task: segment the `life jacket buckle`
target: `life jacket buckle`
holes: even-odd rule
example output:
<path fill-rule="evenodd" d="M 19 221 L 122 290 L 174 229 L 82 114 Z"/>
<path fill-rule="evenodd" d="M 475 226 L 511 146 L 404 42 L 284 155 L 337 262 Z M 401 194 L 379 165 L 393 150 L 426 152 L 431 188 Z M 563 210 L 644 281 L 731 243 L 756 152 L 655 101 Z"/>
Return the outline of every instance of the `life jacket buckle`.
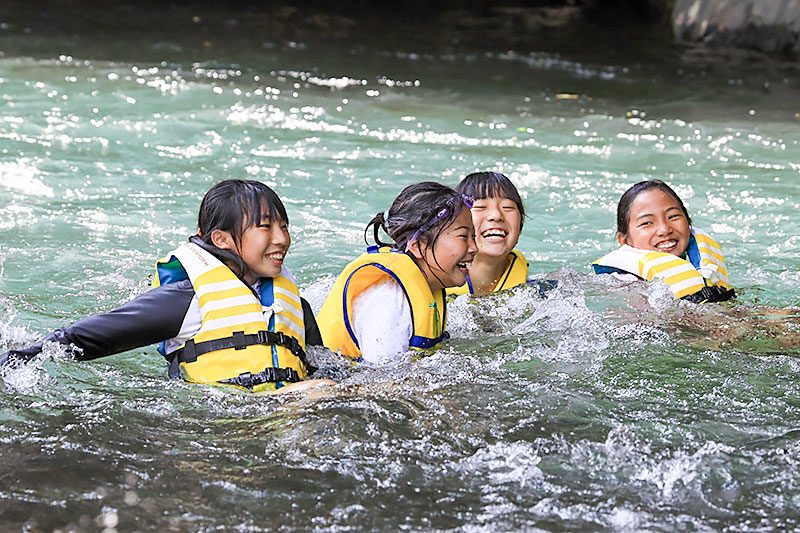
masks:
<path fill-rule="evenodd" d="M 719 286 L 707 286 L 695 293 L 685 296 L 681 299 L 689 301 L 693 303 L 714 303 L 726 301 L 736 297 L 735 289 L 731 288 L 727 288 Z"/>
<path fill-rule="evenodd" d="M 183 362 L 190 363 L 196 361 L 197 357 L 194 340 L 190 339 L 191 340 L 186 341 L 183 348 L 180 352 L 179 362 Z"/>
<path fill-rule="evenodd" d="M 238 332 L 233 332 L 231 339 L 232 339 L 233 346 L 235 350 L 241 350 L 246 348 L 249 344 L 246 339 L 243 330 Z"/>
<path fill-rule="evenodd" d="M 281 332 L 277 332 L 276 335 L 276 340 L 275 344 L 280 345 L 278 346 L 288 347 L 290 346 L 289 342 L 286 336 Z"/>
<path fill-rule="evenodd" d="M 250 372 L 245 372 L 233 378 L 221 380 L 220 383 L 235 385 L 252 391 L 254 387 L 265 383 L 298 382 L 302 380 L 297 371 L 289 367 L 285 368 L 267 367 L 262 371 L 254 374 Z"/>
<path fill-rule="evenodd" d="M 239 385 L 250 390 L 252 390 L 254 384 L 253 383 L 252 375 L 250 372 L 246 372 L 239 375 L 236 379 Z"/>
<path fill-rule="evenodd" d="M 279 376 L 278 376 L 275 368 L 271 367 L 267 367 L 261 373 L 263 377 L 264 382 L 276 382 L 280 381 Z"/>

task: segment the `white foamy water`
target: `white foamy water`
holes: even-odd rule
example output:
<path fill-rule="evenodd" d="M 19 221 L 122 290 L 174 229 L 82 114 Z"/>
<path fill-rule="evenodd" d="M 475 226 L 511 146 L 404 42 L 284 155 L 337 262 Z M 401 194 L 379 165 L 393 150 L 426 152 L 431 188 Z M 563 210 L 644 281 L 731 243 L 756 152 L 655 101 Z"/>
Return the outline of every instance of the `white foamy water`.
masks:
<path fill-rule="evenodd" d="M 147 290 L 155 261 L 192 234 L 201 197 L 212 184 L 224 178 L 258 178 L 275 189 L 287 205 L 293 242 L 287 262 L 317 312 L 342 267 L 364 249 L 363 226 L 409 183 L 432 179 L 451 185 L 473 170 L 493 169 L 506 173 L 519 188 L 529 214 L 518 247 L 530 261 L 532 277 L 558 282 L 547 291 L 536 285 L 477 300 L 462 296 L 448 305 L 451 342 L 431 354 L 407 354 L 394 364 L 353 366 L 321 348 L 310 348 L 309 359 L 338 386 L 303 397 L 255 397 L 168 380 L 162 359 L 151 346 L 96 361 L 76 362 L 62 346 L 50 345 L 27 366 L 2 371 L 0 437 L 3 444 L 0 514 L 11 529 L 208 530 L 413 530 L 750 531 L 798 529 L 798 480 L 797 307 L 798 191 L 797 85 L 792 76 L 743 65 L 734 82 L 724 71 L 667 61 L 645 64 L 547 52 L 473 53 L 347 48 L 312 42 L 266 43 L 229 50 L 162 36 L 144 45 L 121 34 L 116 49 L 42 38 L 37 49 L 22 33 L 0 38 L 0 50 L 31 46 L 30 53 L 0 55 L 4 113 L 0 120 L 0 349 L 21 348 L 88 314 L 106 311 Z M 648 177 L 669 181 L 684 199 L 696 225 L 711 232 L 724 249 L 739 303 L 703 306 L 674 301 L 666 286 L 591 275 L 588 264 L 615 246 L 615 206 L 626 187 Z"/>

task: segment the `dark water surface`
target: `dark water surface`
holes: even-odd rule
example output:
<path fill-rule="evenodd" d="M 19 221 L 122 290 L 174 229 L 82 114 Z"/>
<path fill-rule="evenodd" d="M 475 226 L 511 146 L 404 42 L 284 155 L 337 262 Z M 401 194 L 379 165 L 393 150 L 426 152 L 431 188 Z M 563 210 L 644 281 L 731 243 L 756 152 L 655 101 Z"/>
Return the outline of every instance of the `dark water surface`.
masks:
<path fill-rule="evenodd" d="M 800 300 L 796 219 L 800 200 L 800 85 L 796 68 L 755 57 L 726 58 L 639 39 L 624 47 L 593 41 L 532 52 L 435 47 L 423 39 L 389 47 L 382 41 L 291 40 L 252 35 L 246 18 L 195 22 L 183 12 L 160 18 L 129 10 L 110 31 L 87 15 L 82 29 L 44 30 L 46 23 L 5 24 L 0 36 L 0 349 L 19 347 L 87 314 L 108 310 L 146 290 L 153 262 L 193 232 L 199 200 L 210 185 L 224 178 L 259 178 L 275 188 L 288 206 L 293 242 L 289 263 L 313 307 L 319 309 L 336 273 L 363 248 L 363 227 L 407 184 L 431 178 L 453 185 L 471 170 L 492 168 L 508 174 L 520 189 L 530 215 L 518 247 L 531 261 L 531 274 L 561 282 L 544 297 L 530 287 L 474 302 L 462 297 L 449 307 L 451 343 L 424 358 L 410 356 L 394 366 L 352 368 L 317 349 L 310 356 L 338 386 L 307 396 L 253 397 L 168 380 L 154 347 L 91 362 L 75 362 L 57 345 L 26 367 L 4 372 L 0 386 L 0 518 L 3 529 L 33 531 L 391 530 L 754 531 L 800 529 L 800 406 L 796 317 L 791 314 Z M 589 275 L 588 264 L 614 246 L 615 201 L 630 184 L 645 178 L 664 178 L 681 194 L 697 224 L 721 241 L 740 301 L 707 307 L 676 303 L 664 286 L 629 285 Z M 175 16 L 204 29 L 176 31 Z"/>

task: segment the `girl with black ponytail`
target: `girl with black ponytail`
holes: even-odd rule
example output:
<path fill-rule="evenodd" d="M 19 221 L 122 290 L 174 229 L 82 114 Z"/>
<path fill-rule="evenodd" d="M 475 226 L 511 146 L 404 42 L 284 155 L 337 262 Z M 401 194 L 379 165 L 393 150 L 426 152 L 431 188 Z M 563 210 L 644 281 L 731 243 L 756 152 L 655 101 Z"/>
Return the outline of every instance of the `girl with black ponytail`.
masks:
<path fill-rule="evenodd" d="M 469 266 L 477 250 L 470 211 L 473 199 L 437 182 L 423 182 L 406 187 L 394 201 L 388 211 L 377 213 L 365 228 L 365 239 L 371 228 L 374 245 L 344 269 L 317 317 L 325 346 L 357 361 L 379 362 L 390 359 L 407 350 L 432 348 L 446 338 L 446 316 L 445 289 L 465 284 Z M 390 237 L 391 242 L 384 242 L 380 235 L 381 230 Z"/>

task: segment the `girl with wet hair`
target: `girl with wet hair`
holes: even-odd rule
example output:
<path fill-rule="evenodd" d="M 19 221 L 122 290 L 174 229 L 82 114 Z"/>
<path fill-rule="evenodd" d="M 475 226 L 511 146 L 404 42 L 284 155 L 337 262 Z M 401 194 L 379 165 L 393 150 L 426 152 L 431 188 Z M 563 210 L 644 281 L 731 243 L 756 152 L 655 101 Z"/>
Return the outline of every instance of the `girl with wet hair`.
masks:
<path fill-rule="evenodd" d="M 638 183 L 630 187 L 619 200 L 617 210 L 617 229 L 618 239 L 623 235 L 626 239 L 630 232 L 630 225 L 631 209 L 635 200 L 640 194 L 650 190 L 659 190 L 673 200 L 673 205 L 677 206 L 682 213 L 686 221 L 691 225 L 692 221 L 686 208 L 680 198 L 674 190 L 661 180 L 647 180 Z M 619 244 L 625 244 L 621 240 Z"/>
<path fill-rule="evenodd" d="M 518 241 L 524 223 L 525 211 L 520 195 L 513 183 L 503 174 L 495 172 L 478 172 L 467 175 L 457 186 L 456 190 L 473 198 L 474 202 L 471 212 L 476 234 L 476 240 L 478 251 L 470 267 L 466 283 L 459 287 L 447 290 L 448 294 L 468 294 L 479 296 L 508 289 L 526 283 L 528 274 L 528 262 L 521 252 L 514 249 Z"/>
<path fill-rule="evenodd" d="M 203 198 L 198 215 L 198 233 L 158 263 L 153 289 L 113 311 L 85 318 L 67 327 L 55 331 L 33 346 L 0 355 L 0 365 L 27 361 L 41 352 L 45 341 L 69 345 L 77 360 L 90 360 L 158 343 L 158 351 L 168 360 L 170 377 L 197 383 L 226 386 L 249 392 L 285 392 L 333 382 L 326 380 L 304 380 L 309 370 L 305 355 L 306 344 L 321 344 L 321 337 L 310 307 L 300 296 L 292 274 L 282 265 L 291 243 L 285 206 L 274 192 L 261 182 L 246 180 L 226 180 L 212 187 Z"/>
<path fill-rule="evenodd" d="M 627 273 L 648 281 L 661 280 L 668 284 L 675 297 L 695 302 L 712 302 L 728 300 L 736 296 L 730 283 L 727 268 L 719 244 L 706 233 L 691 225 L 691 219 L 681 199 L 667 184 L 659 180 L 649 180 L 635 184 L 623 194 L 619 202 L 617 212 L 617 239 L 621 247 L 595 261 L 592 265 L 596 273 Z"/>
<path fill-rule="evenodd" d="M 198 234 L 190 237 L 189 241 L 205 249 L 227 264 L 242 280 L 250 275 L 249 267 L 241 255 L 232 249 L 216 247 L 214 236 L 216 230 L 227 231 L 231 236 L 232 242 L 239 248 L 247 228 L 258 225 L 265 217 L 270 223 L 288 226 L 288 217 L 283 203 L 274 191 L 263 183 L 251 180 L 227 180 L 217 184 L 208 191 L 202 200 L 198 215 Z"/>
<path fill-rule="evenodd" d="M 365 228 L 365 240 L 370 228 L 376 245 L 368 247 L 367 253 L 348 264 L 340 275 L 317 317 L 325 346 L 356 361 L 380 362 L 393 359 L 407 350 L 432 348 L 446 338 L 446 313 L 445 288 L 463 285 L 471 262 L 477 250 L 470 211 L 473 199 L 434 181 L 407 186 L 394 201 L 388 210 L 377 214 Z M 392 239 L 385 243 L 380 236 L 381 229 Z"/>

